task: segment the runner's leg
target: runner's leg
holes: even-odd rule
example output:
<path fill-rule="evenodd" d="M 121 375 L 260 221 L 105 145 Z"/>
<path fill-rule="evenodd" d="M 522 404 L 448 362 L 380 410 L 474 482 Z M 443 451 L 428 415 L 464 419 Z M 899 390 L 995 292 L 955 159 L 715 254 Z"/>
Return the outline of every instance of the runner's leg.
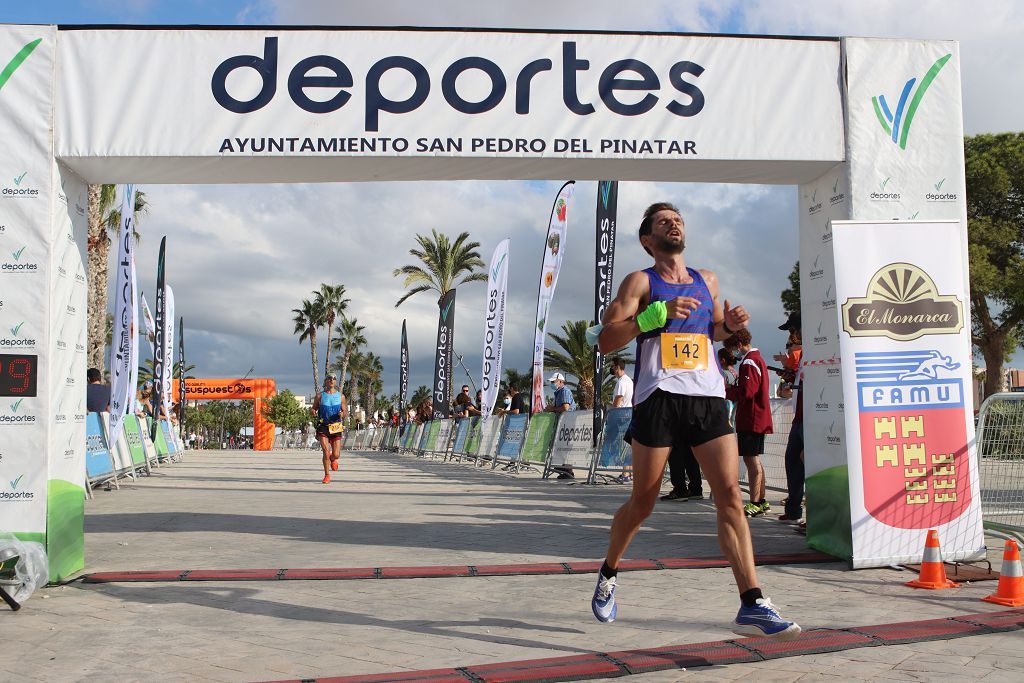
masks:
<path fill-rule="evenodd" d="M 326 435 L 318 434 L 318 438 L 322 452 L 322 459 L 325 476 L 329 476 L 330 470 L 330 458 L 331 446 L 329 442 L 329 438 Z"/>
<path fill-rule="evenodd" d="M 710 487 L 717 513 L 718 537 L 720 547 L 731 567 L 740 593 L 759 586 L 754 561 L 752 543 L 748 524 L 744 514 L 742 494 L 738 481 L 738 462 L 736 438 L 735 434 L 728 434 L 694 447 L 693 452 Z"/>
<path fill-rule="evenodd" d="M 330 460 L 337 461 L 340 459 L 341 445 L 342 441 L 341 437 L 333 440 L 331 444 L 332 448 L 332 455 Z"/>
<path fill-rule="evenodd" d="M 633 478 L 631 497 L 616 512 L 612 525 L 606 562 L 609 568 L 615 569 L 642 523 L 653 511 L 660 490 L 664 468 L 671 449 L 667 447 L 653 448 L 641 444 L 634 439 L 632 445 Z"/>

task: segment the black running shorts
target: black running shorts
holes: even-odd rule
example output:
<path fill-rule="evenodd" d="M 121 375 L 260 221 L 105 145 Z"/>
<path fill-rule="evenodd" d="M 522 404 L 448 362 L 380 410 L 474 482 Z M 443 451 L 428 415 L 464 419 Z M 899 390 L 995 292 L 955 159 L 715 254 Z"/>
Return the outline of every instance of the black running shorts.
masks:
<path fill-rule="evenodd" d="M 764 453 L 765 435 L 752 432 L 737 432 L 738 453 L 742 457 L 756 457 Z"/>
<path fill-rule="evenodd" d="M 675 394 L 657 388 L 650 396 L 634 408 L 628 435 L 641 444 L 650 447 L 669 447 L 684 443 L 691 447 L 699 445 L 733 432 L 729 420 L 727 403 L 724 398 Z"/>

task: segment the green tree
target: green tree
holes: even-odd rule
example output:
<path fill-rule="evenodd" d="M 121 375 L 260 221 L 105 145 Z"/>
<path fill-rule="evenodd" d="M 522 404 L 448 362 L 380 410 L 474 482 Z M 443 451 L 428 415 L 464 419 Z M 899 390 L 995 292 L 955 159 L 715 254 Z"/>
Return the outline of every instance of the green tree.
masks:
<path fill-rule="evenodd" d="M 344 385 L 347 379 L 348 368 L 352 354 L 368 342 L 362 333 L 365 328 L 359 325 L 356 318 L 343 317 L 336 327 L 337 337 L 332 342 L 335 351 L 342 351 L 340 362 L 337 358 L 335 367 L 340 371 L 339 378 L 340 384 Z"/>
<path fill-rule="evenodd" d="M 409 399 L 410 404 L 415 408 L 423 401 L 431 397 L 431 392 L 427 385 L 418 386 Z"/>
<path fill-rule="evenodd" d="M 781 292 L 781 297 L 784 313 L 788 315 L 800 313 L 801 308 L 800 287 L 800 279 L 799 260 L 794 265 L 794 266 L 788 277 L 789 283 L 789 287 Z"/>
<path fill-rule="evenodd" d="M 354 417 L 354 411 L 359 403 L 360 395 L 359 391 L 362 378 L 367 366 L 367 354 L 358 351 L 352 354 L 349 364 L 349 369 L 351 376 L 349 387 L 348 407 L 350 414 Z"/>
<path fill-rule="evenodd" d="M 383 367 L 379 356 L 372 353 L 367 353 L 365 357 L 362 372 L 365 389 L 365 395 L 366 399 L 365 403 L 368 419 L 372 419 L 375 408 L 376 396 L 381 387 L 380 379 L 383 373 Z"/>
<path fill-rule="evenodd" d="M 309 423 L 312 419 L 309 411 L 300 404 L 294 394 L 286 389 L 263 401 L 261 411 L 263 417 L 282 429 L 287 430 L 299 429 Z"/>
<path fill-rule="evenodd" d="M 346 292 L 344 285 L 330 285 L 321 283 L 319 290 L 314 290 L 314 304 L 321 312 L 324 325 L 327 331 L 325 359 L 325 374 L 329 372 L 330 356 L 332 349 L 332 329 L 337 318 L 344 315 L 350 300 L 344 296 Z"/>
<path fill-rule="evenodd" d="M 300 344 L 309 339 L 311 348 L 314 395 L 320 392 L 317 351 L 317 329 L 323 326 L 325 318 L 323 309 L 313 301 L 303 299 L 301 308 L 297 308 L 292 311 L 295 315 L 293 319 L 294 325 L 293 334 L 300 335 L 298 340 Z"/>
<path fill-rule="evenodd" d="M 88 282 L 87 315 L 88 346 L 87 357 L 88 366 L 102 370 L 106 365 L 105 323 L 108 312 L 108 270 L 111 235 L 117 236 L 121 220 L 120 206 L 116 204 L 117 186 L 113 184 L 88 185 L 87 202 L 87 278 Z M 136 190 L 135 207 L 136 220 L 140 214 L 147 213 L 149 208 L 145 192 Z"/>
<path fill-rule="evenodd" d="M 395 304 L 396 308 L 415 294 L 426 291 L 434 291 L 438 293 L 438 307 L 446 293 L 460 284 L 479 281 L 487 281 L 487 272 L 476 272 L 486 267 L 477 250 L 480 246 L 479 242 L 469 241 L 469 232 L 463 232 L 452 242 L 449 236 L 434 229 L 431 236 L 417 234 L 415 239 L 420 248 L 412 249 L 408 253 L 420 260 L 420 264 L 403 266 L 392 271 L 395 277 L 404 276 L 403 287 L 408 290 Z"/>
<path fill-rule="evenodd" d="M 593 409 L 595 394 L 594 371 L 594 347 L 588 344 L 585 333 L 590 324 L 588 320 L 573 320 L 565 322 L 562 326 L 562 334 L 547 333 L 557 343 L 559 348 L 545 347 L 544 356 L 545 366 L 576 377 L 576 382 L 567 381 L 567 385 L 575 387 L 576 400 L 580 409 Z M 618 357 L 627 363 L 632 363 L 632 357 L 618 349 L 606 355 L 607 362 Z"/>
<path fill-rule="evenodd" d="M 501 388 L 502 392 L 506 391 L 509 386 L 513 385 L 517 387 L 519 391 L 530 393 L 532 384 L 532 371 L 521 372 L 513 368 L 505 368 L 503 372 L 505 376 Z"/>
<path fill-rule="evenodd" d="M 971 291 L 972 340 L 984 359 L 986 370 L 984 392 L 988 395 L 1005 389 L 1003 364 L 1019 346 L 1024 335 L 1024 204 L 1024 133 L 981 134 L 965 138 L 966 183 Z"/>
<path fill-rule="evenodd" d="M 153 358 L 146 358 L 138 367 L 137 389 L 153 381 L 155 375 Z M 174 361 L 172 368 L 172 380 L 180 377 L 181 365 L 181 361 Z M 187 364 L 184 369 L 186 379 L 195 379 L 191 373 L 195 368 L 196 364 Z M 170 387 L 166 388 L 169 392 Z"/>

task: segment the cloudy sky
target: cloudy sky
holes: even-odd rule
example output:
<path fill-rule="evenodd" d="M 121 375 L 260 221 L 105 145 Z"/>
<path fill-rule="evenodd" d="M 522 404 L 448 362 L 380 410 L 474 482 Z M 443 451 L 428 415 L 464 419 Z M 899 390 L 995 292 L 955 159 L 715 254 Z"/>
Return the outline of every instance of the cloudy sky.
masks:
<path fill-rule="evenodd" d="M 369 349 L 383 357 L 386 393 L 396 391 L 400 321 L 408 319 L 412 364 L 411 388 L 429 383 L 437 312 L 434 296 L 422 293 L 395 310 L 394 303 L 404 291 L 391 270 L 409 262 L 414 235 L 436 229 L 452 234 L 469 230 L 486 261 L 501 238 L 512 237 L 509 317 L 504 366 L 525 370 L 530 364 L 538 276 L 547 216 L 560 182 L 496 182 L 490 181 L 290 185 L 145 186 L 153 210 L 140 223 L 139 273 L 153 273 L 160 235 L 168 235 L 168 278 L 174 287 L 178 313 L 186 317 L 189 360 L 202 376 L 268 376 L 301 395 L 311 392 L 310 350 L 292 335 L 291 310 L 321 282 L 344 283 L 351 301 L 349 312 L 365 326 Z M 431 26 L 703 32 L 753 34 L 934 38 L 960 40 L 966 134 L 1020 130 L 1024 121 L 1024 4 L 1011 0 L 892 2 L 885 0 L 784 0 L 591 2 L 423 0 L 357 2 L 341 0 L 219 0 L 68 0 L 5 6 L 0 21 L 12 23 L 257 24 L 372 26 Z M 752 311 L 755 344 L 774 354 L 783 344 L 780 295 L 797 254 L 796 188 L 787 186 L 621 183 L 616 284 L 627 272 L 650 265 L 635 239 L 635 227 L 646 204 L 667 199 L 679 204 L 687 220 L 687 263 L 718 271 L 724 295 Z M 563 268 L 548 328 L 592 315 L 595 183 L 579 183 L 571 215 Z M 457 298 L 456 349 L 479 380 L 484 298 L 482 283 L 461 287 Z M 152 276 L 141 275 L 143 290 L 153 290 Z"/>

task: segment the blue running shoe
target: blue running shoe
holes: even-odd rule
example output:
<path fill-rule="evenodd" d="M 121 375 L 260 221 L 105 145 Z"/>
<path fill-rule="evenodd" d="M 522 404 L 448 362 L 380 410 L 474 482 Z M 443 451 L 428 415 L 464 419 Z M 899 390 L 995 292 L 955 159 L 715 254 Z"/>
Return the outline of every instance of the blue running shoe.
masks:
<path fill-rule="evenodd" d="M 749 608 L 741 606 L 733 625 L 733 632 L 740 635 L 748 636 L 769 637 L 784 641 L 796 638 L 801 632 L 801 627 L 795 622 L 784 620 L 768 598 L 761 598 L 756 600 L 755 606 Z"/>
<path fill-rule="evenodd" d="M 599 571 L 597 584 L 592 601 L 592 609 L 595 616 L 600 622 L 614 622 L 617 611 L 617 607 L 614 595 L 616 586 L 616 577 L 605 578 Z"/>

